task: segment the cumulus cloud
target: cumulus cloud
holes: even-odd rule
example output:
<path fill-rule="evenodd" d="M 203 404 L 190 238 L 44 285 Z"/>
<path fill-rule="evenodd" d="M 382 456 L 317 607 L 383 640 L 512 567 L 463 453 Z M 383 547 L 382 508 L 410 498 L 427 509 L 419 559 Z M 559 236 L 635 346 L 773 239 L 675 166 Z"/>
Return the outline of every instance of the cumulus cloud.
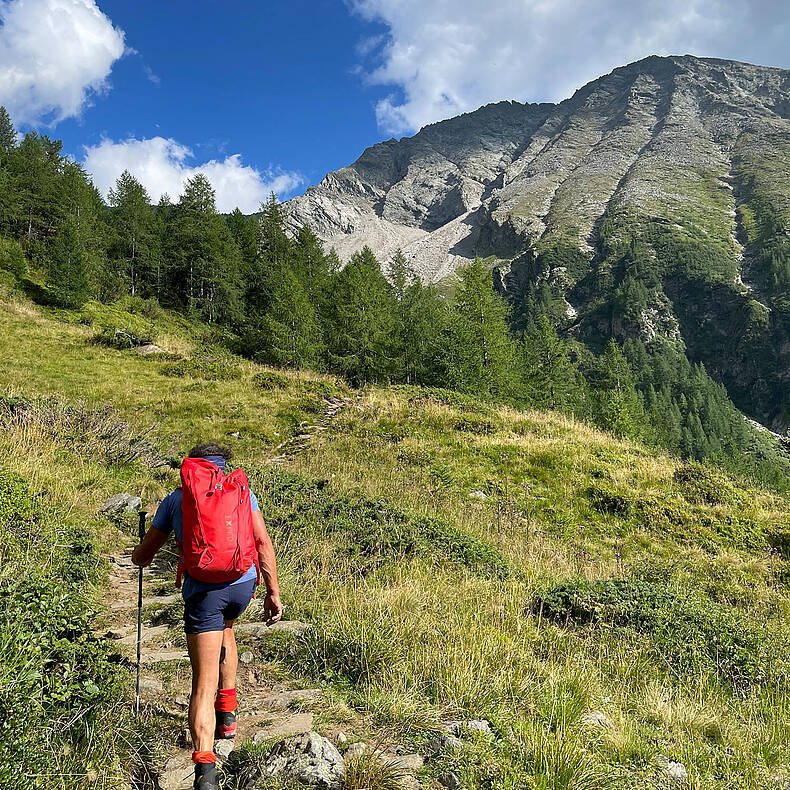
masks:
<path fill-rule="evenodd" d="M 192 164 L 194 156 L 189 148 L 170 138 L 154 137 L 145 139 L 128 139 L 120 142 L 105 140 L 99 144 L 85 149 L 84 167 L 92 174 L 95 185 L 105 196 L 123 171 L 128 170 L 143 184 L 155 203 L 166 192 L 174 201 L 180 196 L 186 180 L 201 172 L 208 178 L 215 190 L 217 207 L 220 212 L 229 212 L 238 206 L 244 213 L 253 213 L 274 192 L 279 196 L 288 195 L 304 182 L 298 174 L 271 168 L 263 172 L 242 163 L 239 153 L 220 160 L 211 160 L 202 164 Z"/>
<path fill-rule="evenodd" d="M 410 133 L 425 124 L 465 112 L 488 102 L 513 98 L 525 101 L 555 101 L 569 96 L 576 88 L 616 67 L 651 54 L 694 54 L 744 60 L 770 65 L 790 66 L 787 45 L 790 17 L 786 0 L 745 0 L 737 4 L 729 0 L 485 0 L 345 0 L 351 9 L 371 22 L 382 23 L 389 29 L 384 42 L 374 47 L 374 64 L 366 70 L 371 83 L 392 87 L 393 93 L 377 103 L 376 112 L 380 128 L 390 133 Z M 367 39 L 361 54 L 366 54 L 373 39 Z"/>
<path fill-rule="evenodd" d="M 93 0 L 11 0 L 0 3 L 0 102 L 4 104 L 17 124 L 54 124 L 66 118 L 79 115 L 94 93 L 102 93 L 114 62 L 124 54 L 124 34 L 98 8 Z"/>

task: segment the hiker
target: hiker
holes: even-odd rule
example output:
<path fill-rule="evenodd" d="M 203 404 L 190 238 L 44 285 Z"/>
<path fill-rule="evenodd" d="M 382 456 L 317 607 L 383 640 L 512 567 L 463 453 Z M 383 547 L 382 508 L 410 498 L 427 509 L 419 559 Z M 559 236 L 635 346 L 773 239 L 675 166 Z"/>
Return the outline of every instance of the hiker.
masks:
<path fill-rule="evenodd" d="M 192 672 L 192 685 L 189 710 L 189 725 L 192 737 L 196 790 L 218 790 L 216 757 L 213 751 L 214 738 L 235 738 L 237 703 L 236 680 L 238 656 L 233 626 L 235 621 L 247 608 L 262 577 L 266 587 L 264 611 L 268 625 L 280 620 L 282 613 L 273 546 L 267 533 L 256 496 L 249 488 L 245 472 L 237 470 L 225 476 L 226 463 L 231 457 L 230 450 L 214 443 L 205 443 L 192 448 L 181 466 L 181 486 L 166 496 L 157 509 L 150 528 L 132 554 L 132 561 L 139 566 L 149 565 L 172 531 L 179 546 L 178 585 L 183 575 L 184 621 Z"/>

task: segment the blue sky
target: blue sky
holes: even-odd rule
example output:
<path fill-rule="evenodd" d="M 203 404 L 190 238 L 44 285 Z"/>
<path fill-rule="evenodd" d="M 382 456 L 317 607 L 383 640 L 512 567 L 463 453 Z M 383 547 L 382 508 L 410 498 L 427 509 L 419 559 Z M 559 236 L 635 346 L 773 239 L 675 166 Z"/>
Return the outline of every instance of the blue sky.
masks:
<path fill-rule="evenodd" d="M 414 133 L 422 125 L 502 99 L 539 101 L 564 99 L 578 87 L 617 66 L 651 54 L 693 53 L 790 68 L 790 5 L 784 0 L 486 0 L 190 0 L 0 0 L 0 104 L 6 104 L 20 129 L 34 128 L 64 140 L 64 151 L 85 164 L 104 193 L 123 168 L 131 169 L 156 201 L 163 190 L 176 199 L 185 179 L 201 169 L 213 181 L 220 211 L 238 205 L 251 212 L 272 188 L 284 199 L 319 181 L 327 172 L 352 162 L 365 147 L 388 137 Z"/>

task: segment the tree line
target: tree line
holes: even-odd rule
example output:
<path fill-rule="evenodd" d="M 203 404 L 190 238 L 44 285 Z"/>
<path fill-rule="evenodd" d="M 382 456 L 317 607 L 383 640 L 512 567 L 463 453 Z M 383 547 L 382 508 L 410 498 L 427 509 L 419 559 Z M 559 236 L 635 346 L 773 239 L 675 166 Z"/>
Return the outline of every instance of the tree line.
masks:
<path fill-rule="evenodd" d="M 19 141 L 7 113 L 0 107 L 0 265 L 25 283 L 37 300 L 76 309 L 92 298 L 109 303 L 123 294 L 153 300 L 164 307 L 227 329 L 234 351 L 264 364 L 335 372 L 353 384 L 400 383 L 449 388 L 521 407 L 559 410 L 628 437 L 695 459 L 713 458 L 737 470 L 774 478 L 782 472 L 776 458 L 767 458 L 755 433 L 731 403 L 724 389 L 669 345 L 611 341 L 598 356 L 582 343 L 557 333 L 557 301 L 536 290 L 522 296 L 529 306 L 514 309 L 495 289 L 491 268 L 478 258 L 460 271 L 451 296 L 420 280 L 399 251 L 384 269 L 368 247 L 341 262 L 334 250 L 326 251 L 308 226 L 288 234 L 280 205 L 273 195 L 256 216 L 245 216 L 237 209 L 225 217 L 217 212 L 213 188 L 202 173 L 189 180 L 175 203 L 166 194 L 154 205 L 142 184 L 127 171 L 120 176 L 105 202 L 82 168 L 62 155 L 60 143 L 31 131 Z"/>

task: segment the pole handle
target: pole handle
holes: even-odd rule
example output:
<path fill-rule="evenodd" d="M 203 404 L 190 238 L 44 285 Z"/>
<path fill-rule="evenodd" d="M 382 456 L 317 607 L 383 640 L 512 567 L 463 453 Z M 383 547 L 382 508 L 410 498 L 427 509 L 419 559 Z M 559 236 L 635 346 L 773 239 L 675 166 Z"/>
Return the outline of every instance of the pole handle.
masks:
<path fill-rule="evenodd" d="M 144 537 L 146 532 L 146 525 L 147 512 L 142 510 L 139 513 L 138 532 L 138 536 L 141 541 Z"/>

